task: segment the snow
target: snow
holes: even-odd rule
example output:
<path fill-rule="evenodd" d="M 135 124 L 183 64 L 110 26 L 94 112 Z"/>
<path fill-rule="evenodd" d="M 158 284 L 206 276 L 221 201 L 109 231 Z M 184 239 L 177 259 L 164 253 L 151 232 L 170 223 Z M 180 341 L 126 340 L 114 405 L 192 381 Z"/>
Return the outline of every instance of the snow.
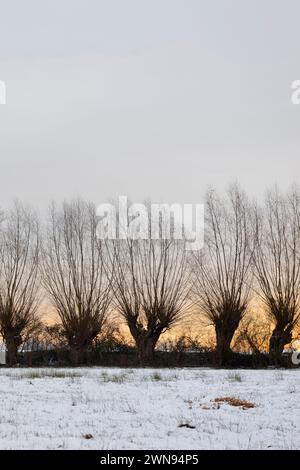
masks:
<path fill-rule="evenodd" d="M 0 394 L 1 398 L 0 421 L 0 449 L 168 449 L 300 449 L 299 369 L 289 370 L 242 370 L 237 371 L 205 369 L 127 369 L 105 368 L 49 369 L 4 369 L 0 370 Z M 255 408 L 244 409 L 224 403 L 218 405 L 212 400 L 225 396 L 236 397 L 255 403 Z M 186 423 L 193 428 L 178 427 Z"/>
<path fill-rule="evenodd" d="M 1 350 L 1 346 L 0 348 L 0 365 L 5 365 L 6 363 L 6 354 L 5 350 Z"/>

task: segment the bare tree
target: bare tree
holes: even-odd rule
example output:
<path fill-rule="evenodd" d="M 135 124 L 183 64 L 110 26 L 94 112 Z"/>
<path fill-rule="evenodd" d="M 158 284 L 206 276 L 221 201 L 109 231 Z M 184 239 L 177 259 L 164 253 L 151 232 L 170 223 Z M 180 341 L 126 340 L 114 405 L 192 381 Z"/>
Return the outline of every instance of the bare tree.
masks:
<path fill-rule="evenodd" d="M 101 331 L 108 315 L 111 298 L 111 283 L 105 268 L 105 245 L 97 239 L 97 220 L 95 206 L 91 203 L 78 200 L 69 203 L 64 203 L 61 208 L 57 208 L 54 204 L 51 206 L 45 245 L 43 273 L 44 285 L 60 318 L 66 339 L 71 350 L 71 357 L 74 364 L 81 362 L 85 353 L 91 346 L 94 339 Z"/>
<path fill-rule="evenodd" d="M 268 347 L 268 343 L 271 335 L 271 330 L 270 323 L 265 321 L 263 322 L 259 322 L 252 317 L 248 318 L 246 317 L 241 323 L 238 330 L 236 335 L 233 340 L 234 344 L 233 346 L 234 350 L 241 352 L 250 351 L 254 354 L 258 354 L 267 351 Z"/>
<path fill-rule="evenodd" d="M 264 210 L 257 209 L 256 216 L 256 221 L 258 229 L 256 241 L 255 260 L 256 275 L 259 286 L 258 294 L 262 299 L 267 308 L 267 313 L 274 327 L 269 344 L 269 352 L 277 358 L 281 356 L 285 345 L 291 342 L 293 329 L 299 320 L 300 310 L 299 298 L 300 293 L 300 197 L 297 189 L 293 190 L 286 196 L 280 194 L 276 188 L 267 193 Z"/>
<path fill-rule="evenodd" d="M 22 343 L 30 337 L 39 322 L 37 317 L 38 295 L 38 269 L 40 246 L 39 225 L 37 217 L 27 208 L 16 202 L 11 210 L 6 213 L 0 236 L 0 332 L 6 345 L 7 353 L 7 361 L 10 366 L 17 363 L 18 350 Z"/>
<path fill-rule="evenodd" d="M 182 320 L 187 310 L 188 279 L 187 272 L 187 256 L 184 241 L 167 238 L 152 239 L 150 233 L 148 239 L 129 240 L 116 240 L 114 254 L 115 304 L 116 308 L 124 319 L 135 342 L 141 364 L 146 364 L 152 361 L 156 345 L 161 335 Z"/>
<path fill-rule="evenodd" d="M 253 242 L 251 234 L 251 208 L 246 196 L 237 186 L 232 186 L 228 192 L 226 198 L 222 199 L 213 191 L 209 191 L 206 196 L 205 239 L 205 245 L 202 251 L 196 252 L 192 258 L 194 277 L 194 283 L 193 292 L 196 303 L 200 309 L 200 313 L 214 326 L 216 334 L 217 351 L 220 362 L 224 362 L 231 351 L 230 346 L 235 332 L 245 314 L 249 301 L 251 282 L 251 266 L 253 250 Z"/>

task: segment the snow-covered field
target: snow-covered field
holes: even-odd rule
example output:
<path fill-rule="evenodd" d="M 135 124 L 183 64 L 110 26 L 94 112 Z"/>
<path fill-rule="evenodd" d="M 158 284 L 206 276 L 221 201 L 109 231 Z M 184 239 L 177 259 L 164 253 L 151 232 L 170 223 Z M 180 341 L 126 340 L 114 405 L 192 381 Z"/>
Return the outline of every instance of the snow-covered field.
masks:
<path fill-rule="evenodd" d="M 149 370 L 137 369 L 129 370 L 99 368 L 79 369 L 0 369 L 0 449 L 194 449 L 300 449 L 300 370 L 265 370 L 237 371 L 202 369 Z M 224 403 L 217 404 L 213 399 L 225 396 L 236 397 L 255 403 L 255 408 L 244 409 Z"/>

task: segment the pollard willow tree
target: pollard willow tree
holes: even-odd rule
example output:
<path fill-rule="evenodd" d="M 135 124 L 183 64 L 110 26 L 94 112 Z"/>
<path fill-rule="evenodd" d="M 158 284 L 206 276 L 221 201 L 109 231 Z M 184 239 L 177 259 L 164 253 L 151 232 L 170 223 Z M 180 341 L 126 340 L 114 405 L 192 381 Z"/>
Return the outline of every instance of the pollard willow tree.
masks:
<path fill-rule="evenodd" d="M 188 300 L 189 282 L 186 244 L 184 240 L 175 238 L 172 230 L 161 221 L 160 237 L 156 238 L 151 236 L 151 228 L 147 239 L 133 239 L 129 237 L 125 240 L 116 240 L 113 244 L 114 293 L 115 307 L 125 321 L 136 345 L 140 363 L 145 365 L 152 362 L 156 345 L 161 335 L 182 321 L 188 310 Z"/>
<path fill-rule="evenodd" d="M 71 351 L 71 359 L 74 364 L 81 363 L 94 340 L 101 332 L 108 317 L 111 298 L 111 279 L 108 275 L 105 267 L 106 247 L 104 243 L 97 238 L 97 224 L 96 209 L 94 204 L 80 200 L 75 200 L 58 207 L 53 204 L 50 208 L 45 240 L 43 271 L 43 283 L 62 324 L 63 331 Z"/>
<path fill-rule="evenodd" d="M 0 332 L 6 346 L 7 354 L 7 363 L 14 366 L 18 360 L 18 350 L 21 345 L 39 326 L 39 319 L 37 314 L 38 300 L 38 274 L 40 247 L 39 225 L 37 217 L 30 209 L 25 207 L 17 201 L 11 210 L 4 214 L 4 218 L 0 232 Z"/>
<path fill-rule="evenodd" d="M 232 186 L 228 191 L 225 198 L 221 198 L 212 190 L 206 194 L 205 217 L 205 239 L 204 248 L 200 251 L 193 253 L 192 261 L 194 280 L 192 293 L 195 303 L 199 309 L 199 314 L 204 316 L 209 325 L 213 325 L 216 335 L 216 346 L 219 363 L 225 363 L 231 352 L 231 343 L 234 335 L 240 323 L 246 312 L 250 298 L 252 275 L 251 267 L 253 254 L 253 230 L 252 209 L 245 194 L 236 186 Z"/>
<path fill-rule="evenodd" d="M 255 246 L 255 272 L 259 287 L 258 293 L 265 305 L 269 319 L 274 326 L 269 343 L 269 352 L 276 358 L 280 357 L 285 346 L 292 341 L 292 333 L 300 318 L 300 195 L 297 189 L 292 189 L 288 195 L 281 195 L 276 187 L 267 193 L 263 209 L 256 209 L 256 223 L 258 228 Z"/>

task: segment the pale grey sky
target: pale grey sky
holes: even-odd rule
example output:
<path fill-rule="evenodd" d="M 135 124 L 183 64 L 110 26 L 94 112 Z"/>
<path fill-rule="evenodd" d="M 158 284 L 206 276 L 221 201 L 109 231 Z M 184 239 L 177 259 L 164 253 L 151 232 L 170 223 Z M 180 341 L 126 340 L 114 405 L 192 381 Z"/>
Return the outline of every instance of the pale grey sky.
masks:
<path fill-rule="evenodd" d="M 7 83 L 7 105 L 0 105 L 0 205 L 6 205 L 11 199 L 18 198 L 43 206 L 51 199 L 60 199 L 80 195 L 100 203 L 123 193 L 136 201 L 147 199 L 165 202 L 200 202 L 205 188 L 212 185 L 222 190 L 229 182 L 238 181 L 251 193 L 261 195 L 265 187 L 276 182 L 284 188 L 292 182 L 299 182 L 300 106 L 291 105 L 291 82 L 300 78 L 300 0 L 25 0 L 0 1 L 0 79 Z"/>

